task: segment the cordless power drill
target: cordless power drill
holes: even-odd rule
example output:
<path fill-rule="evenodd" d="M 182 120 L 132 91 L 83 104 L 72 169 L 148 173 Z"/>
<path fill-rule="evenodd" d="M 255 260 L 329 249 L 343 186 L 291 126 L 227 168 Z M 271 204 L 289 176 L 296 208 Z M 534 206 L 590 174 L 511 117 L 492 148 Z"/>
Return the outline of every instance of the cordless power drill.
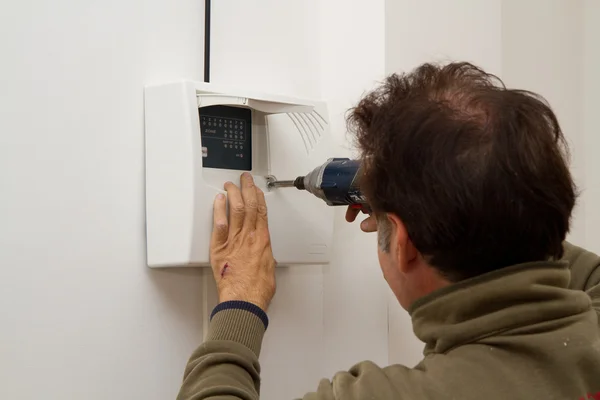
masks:
<path fill-rule="evenodd" d="M 370 213 L 370 209 L 364 196 L 361 192 L 358 183 L 358 178 L 361 171 L 360 162 L 346 158 L 331 158 L 304 176 L 300 176 L 293 180 L 276 180 L 271 177 L 267 177 L 267 184 L 268 188 L 294 187 L 300 190 L 305 190 L 323 200 L 330 206 L 338 206 L 343 205 L 358 209 L 366 213 Z"/>

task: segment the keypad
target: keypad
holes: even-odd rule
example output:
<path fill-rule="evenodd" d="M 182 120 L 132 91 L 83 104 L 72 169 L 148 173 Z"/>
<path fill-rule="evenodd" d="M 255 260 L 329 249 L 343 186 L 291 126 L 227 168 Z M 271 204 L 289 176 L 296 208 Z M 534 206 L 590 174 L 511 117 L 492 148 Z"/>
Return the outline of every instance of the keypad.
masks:
<path fill-rule="evenodd" d="M 206 150 L 203 154 L 203 166 L 207 167 L 251 170 L 250 138 L 251 134 L 251 112 L 247 109 L 223 106 L 212 106 L 210 107 L 200 108 L 200 121 L 203 146 Z"/>

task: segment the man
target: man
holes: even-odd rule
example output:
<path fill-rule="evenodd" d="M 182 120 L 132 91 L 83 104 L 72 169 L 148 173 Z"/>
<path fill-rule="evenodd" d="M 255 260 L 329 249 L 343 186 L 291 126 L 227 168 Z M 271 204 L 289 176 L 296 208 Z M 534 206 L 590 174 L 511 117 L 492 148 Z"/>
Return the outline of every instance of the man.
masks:
<path fill-rule="evenodd" d="M 600 257 L 564 242 L 576 198 L 576 189 L 567 166 L 563 135 L 553 112 L 538 95 L 523 91 L 506 89 L 499 79 L 466 62 L 441 66 L 425 64 L 408 74 L 390 76 L 380 88 L 367 95 L 350 114 L 349 125 L 355 131 L 364 169 L 360 184 L 375 214 L 360 225 L 364 231 L 378 231 L 378 257 L 385 278 L 400 303 L 411 314 L 414 332 L 425 343 L 424 360 L 413 369 L 398 364 L 382 368 L 365 361 L 329 380 L 323 380 L 305 399 L 331 400 L 336 399 L 600 399 Z M 213 312 L 207 339 L 190 358 L 179 399 L 257 399 L 260 381 L 258 357 L 267 323 L 266 311 L 275 291 L 274 264 L 270 243 L 264 194 L 254 186 L 249 174 L 241 176 L 241 190 L 232 183 L 225 183 L 231 213 L 226 214 L 226 199 L 222 194 L 215 199 L 211 260 L 221 302 Z M 347 219 L 352 222 L 357 215 L 349 209 Z"/>

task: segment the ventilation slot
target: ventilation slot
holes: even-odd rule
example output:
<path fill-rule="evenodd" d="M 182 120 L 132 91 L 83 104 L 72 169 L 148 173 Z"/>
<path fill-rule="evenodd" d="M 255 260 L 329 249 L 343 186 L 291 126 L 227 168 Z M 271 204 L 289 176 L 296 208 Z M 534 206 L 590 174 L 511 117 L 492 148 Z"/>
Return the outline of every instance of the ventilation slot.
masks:
<path fill-rule="evenodd" d="M 295 126 L 303 141 L 307 154 L 314 149 L 321 139 L 327 123 L 323 117 L 317 111 L 313 111 L 310 113 L 289 113 L 287 114 Z"/>

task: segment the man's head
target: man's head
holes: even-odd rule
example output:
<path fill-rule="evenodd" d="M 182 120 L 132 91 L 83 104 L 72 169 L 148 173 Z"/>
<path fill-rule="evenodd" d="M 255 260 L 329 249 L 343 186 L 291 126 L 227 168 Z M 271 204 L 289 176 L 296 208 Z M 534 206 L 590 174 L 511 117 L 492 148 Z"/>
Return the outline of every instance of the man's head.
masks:
<path fill-rule="evenodd" d="M 556 117 L 543 98 L 527 91 L 506 89 L 501 80 L 468 63 L 454 63 L 443 66 L 425 64 L 408 74 L 389 76 L 383 85 L 363 98 L 349 115 L 349 127 L 355 132 L 364 167 L 361 187 L 376 215 L 379 234 L 379 257 L 385 277 L 403 306 L 407 308 L 417 298 L 441 286 L 515 264 L 561 257 L 563 241 L 569 229 L 570 216 L 575 203 L 576 190 L 566 162 L 567 148 Z"/>

